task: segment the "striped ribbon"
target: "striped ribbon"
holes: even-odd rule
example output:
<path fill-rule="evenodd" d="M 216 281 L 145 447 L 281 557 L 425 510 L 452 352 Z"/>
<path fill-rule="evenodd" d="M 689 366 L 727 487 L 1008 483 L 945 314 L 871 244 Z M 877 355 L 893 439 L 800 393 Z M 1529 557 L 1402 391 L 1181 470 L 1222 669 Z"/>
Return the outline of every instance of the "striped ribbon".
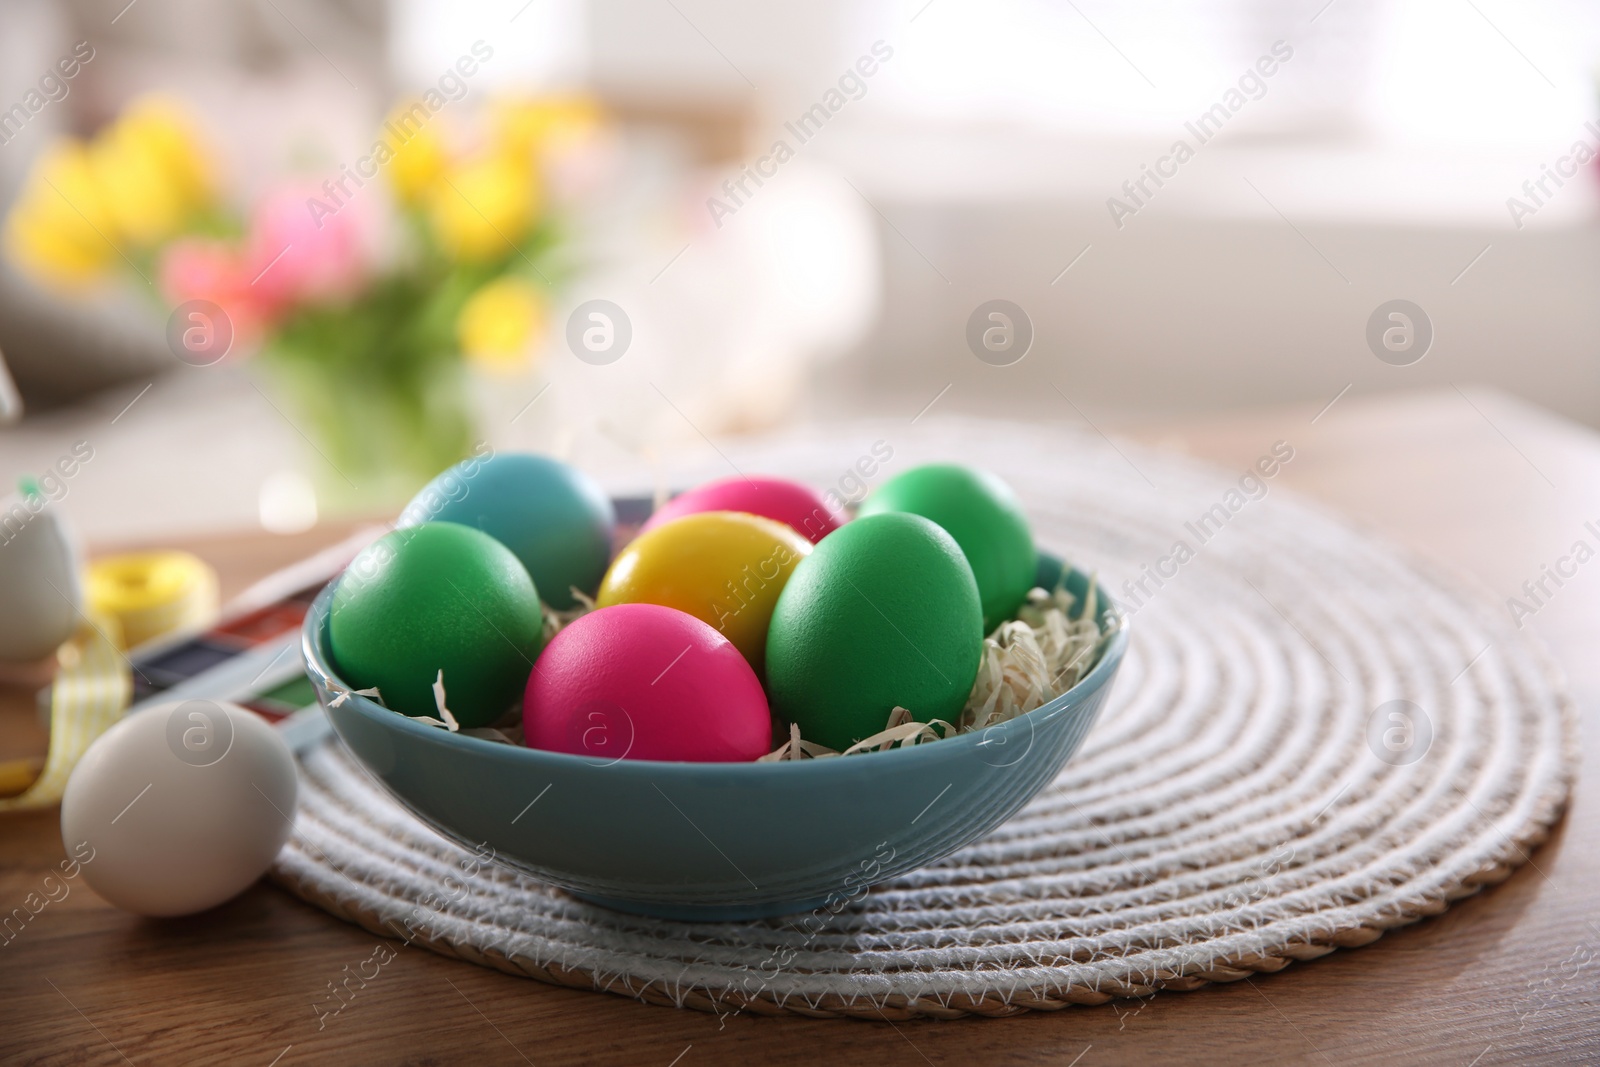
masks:
<path fill-rule="evenodd" d="M 40 775 L 19 795 L 0 798 L 0 812 L 48 807 L 59 803 L 71 771 L 92 742 L 119 720 L 131 700 L 131 672 L 118 645 L 122 629 L 114 616 L 87 617 L 84 627 L 58 651 L 59 669 L 52 686 L 49 748 Z M 18 776 L 19 768 L 31 767 L 31 760 L 0 765 L 0 781 Z"/>
<path fill-rule="evenodd" d="M 51 690 L 49 749 L 41 765 L 37 758 L 0 762 L 0 812 L 48 807 L 59 803 L 71 772 L 91 743 L 119 720 L 132 699 L 131 666 L 124 650 L 173 632 L 198 629 L 216 617 L 217 579 L 214 571 L 196 556 L 180 552 L 150 552 L 111 557 L 91 564 L 86 585 L 89 605 L 78 633 L 57 651 L 58 668 Z"/>

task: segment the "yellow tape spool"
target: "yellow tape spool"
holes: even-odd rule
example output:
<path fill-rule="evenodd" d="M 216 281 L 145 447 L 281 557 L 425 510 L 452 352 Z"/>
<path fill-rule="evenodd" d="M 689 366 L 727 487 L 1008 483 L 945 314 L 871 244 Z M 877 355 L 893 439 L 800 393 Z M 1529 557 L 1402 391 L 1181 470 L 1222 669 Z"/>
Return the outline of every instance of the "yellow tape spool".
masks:
<path fill-rule="evenodd" d="M 116 617 L 122 629 L 124 648 L 135 648 L 154 638 L 176 631 L 202 626 L 215 617 L 217 602 L 217 580 L 214 571 L 197 557 L 185 552 L 164 551 L 127 554 L 93 562 L 88 570 L 87 595 L 91 613 Z"/>
<path fill-rule="evenodd" d="M 90 565 L 84 627 L 57 651 L 59 667 L 52 686 L 49 749 L 42 766 L 35 760 L 0 762 L 0 812 L 47 807 L 59 803 L 70 773 L 91 743 L 120 719 L 132 699 L 131 666 L 124 651 L 171 632 L 198 629 L 216 617 L 217 583 L 215 572 L 196 556 L 180 552 L 146 552 L 107 558 Z"/>

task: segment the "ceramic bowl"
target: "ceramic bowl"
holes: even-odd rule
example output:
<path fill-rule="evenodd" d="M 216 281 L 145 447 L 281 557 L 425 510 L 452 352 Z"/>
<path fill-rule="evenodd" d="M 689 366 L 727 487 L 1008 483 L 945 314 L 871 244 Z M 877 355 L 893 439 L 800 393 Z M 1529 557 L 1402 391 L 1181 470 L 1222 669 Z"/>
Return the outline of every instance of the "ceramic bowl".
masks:
<path fill-rule="evenodd" d="M 404 806 L 445 837 L 593 902 L 617 909 L 664 918 L 717 921 L 787 914 L 857 898 L 867 886 L 936 861 L 998 826 L 1051 781 L 1080 744 L 1103 706 L 1127 645 L 1126 627 L 1113 634 L 1098 664 L 1076 686 L 1037 710 L 989 729 L 908 748 L 841 758 L 775 763 L 682 763 L 594 758 L 529 749 L 453 734 L 406 718 L 360 695 L 333 700 L 351 687 L 340 679 L 328 646 L 327 619 L 333 584 L 317 598 L 304 623 L 303 650 L 309 676 L 337 734 L 355 757 Z M 1066 586 L 1081 597 L 1086 576 L 1070 571 Z M 1102 619 L 1116 608 L 1103 600 Z"/>

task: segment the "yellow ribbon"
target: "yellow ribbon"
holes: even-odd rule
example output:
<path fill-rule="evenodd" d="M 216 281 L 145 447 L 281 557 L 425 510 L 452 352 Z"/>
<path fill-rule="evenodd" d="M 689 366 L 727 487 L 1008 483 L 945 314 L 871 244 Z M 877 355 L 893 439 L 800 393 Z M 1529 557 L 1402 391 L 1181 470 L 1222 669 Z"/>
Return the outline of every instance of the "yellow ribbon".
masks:
<path fill-rule="evenodd" d="M 41 772 L 19 795 L 0 797 L 0 812 L 47 807 L 59 803 L 70 773 L 91 743 L 120 719 L 132 696 L 131 673 L 117 644 L 121 630 L 115 618 L 90 616 L 78 633 L 58 650 L 59 669 L 52 686 L 49 747 Z M 23 760 L 0 765 L 0 783 L 9 778 L 12 783 L 36 766 L 35 761 Z"/>
<path fill-rule="evenodd" d="M 58 670 L 52 685 L 49 748 L 43 761 L 29 759 L 0 762 L 0 812 L 48 807 L 59 803 L 70 774 L 90 744 L 120 719 L 132 698 L 131 667 L 124 651 L 171 632 L 201 628 L 215 618 L 217 607 L 216 572 L 195 556 L 179 552 L 146 552 L 107 558 L 90 565 L 86 586 L 88 605 L 82 628 L 57 651 Z"/>

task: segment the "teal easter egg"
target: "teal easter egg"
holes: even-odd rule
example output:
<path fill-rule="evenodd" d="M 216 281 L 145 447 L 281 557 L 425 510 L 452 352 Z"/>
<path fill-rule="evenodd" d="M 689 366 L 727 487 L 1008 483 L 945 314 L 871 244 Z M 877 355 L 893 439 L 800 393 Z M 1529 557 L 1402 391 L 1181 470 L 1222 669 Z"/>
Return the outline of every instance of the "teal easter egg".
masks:
<path fill-rule="evenodd" d="M 990 473 L 952 464 L 929 464 L 908 470 L 887 481 L 861 504 L 859 515 L 904 512 L 923 516 L 938 524 L 954 538 L 973 570 L 983 607 L 983 626 L 986 634 L 1015 615 L 1035 581 L 1038 562 L 1028 524 L 1017 497 L 1005 483 Z"/>
<path fill-rule="evenodd" d="M 840 750 L 883 729 L 895 706 L 907 708 L 920 722 L 936 718 L 954 723 L 964 707 L 978 671 L 984 634 L 978 587 L 956 540 L 933 522 L 911 514 L 887 513 L 858 518 L 829 534 L 796 566 L 777 601 L 768 632 L 765 663 L 769 701 L 774 712 L 800 727 L 803 738 Z"/>
<path fill-rule="evenodd" d="M 502 716 L 519 697 L 543 645 L 543 617 L 536 586 L 513 552 L 491 536 L 463 525 L 439 522 L 392 531 L 362 551 L 341 575 L 332 600 L 329 624 L 330 647 L 345 682 L 356 688 L 378 688 L 385 706 L 407 715 L 438 716 L 432 685 L 442 670 L 447 706 L 463 727 L 487 726 Z"/>
<path fill-rule="evenodd" d="M 548 605 L 563 610 L 574 606 L 573 587 L 592 597 L 610 561 L 615 514 L 610 498 L 593 480 L 576 469 L 547 457 L 526 453 L 507 453 L 467 459 L 434 478 L 407 506 L 396 525 L 406 527 L 433 521 L 453 522 L 481 530 L 507 546 L 521 562 Z"/>

